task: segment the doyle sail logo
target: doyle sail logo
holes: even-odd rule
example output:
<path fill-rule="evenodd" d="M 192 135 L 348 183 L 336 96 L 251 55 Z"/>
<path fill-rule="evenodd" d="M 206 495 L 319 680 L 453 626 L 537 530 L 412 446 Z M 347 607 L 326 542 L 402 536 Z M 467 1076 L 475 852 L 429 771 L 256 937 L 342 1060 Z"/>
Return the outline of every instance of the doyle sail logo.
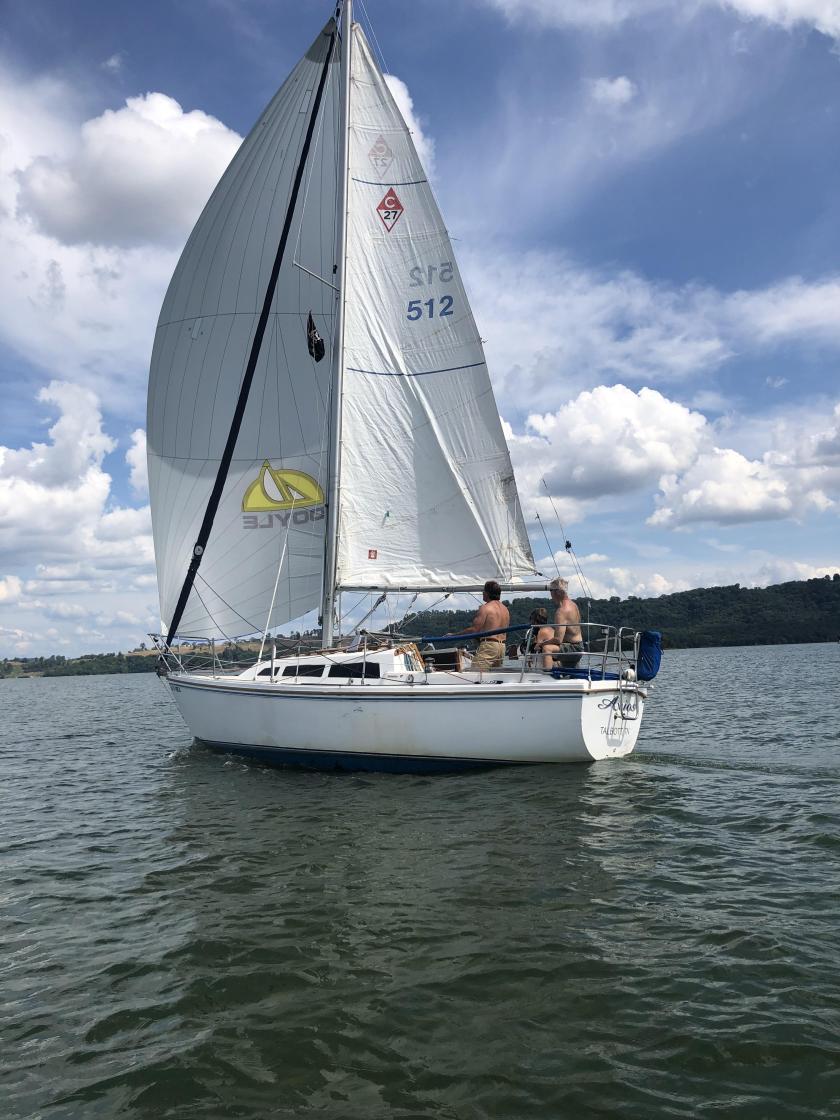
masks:
<path fill-rule="evenodd" d="M 287 526 L 291 518 L 293 524 L 299 525 L 324 519 L 325 514 L 323 490 L 317 481 L 306 473 L 293 469 L 273 468 L 267 459 L 263 464 L 256 479 L 248 485 L 242 500 L 243 528 L 269 528 L 274 525 Z"/>
<path fill-rule="evenodd" d="M 376 209 L 389 234 L 403 213 L 404 207 L 393 188 L 390 188 Z"/>
<path fill-rule="evenodd" d="M 258 477 L 248 487 L 243 498 L 242 507 L 243 512 L 263 512 L 302 508 L 324 504 L 324 494 L 316 480 L 303 472 L 291 469 L 274 469 L 266 459 L 263 464 Z"/>

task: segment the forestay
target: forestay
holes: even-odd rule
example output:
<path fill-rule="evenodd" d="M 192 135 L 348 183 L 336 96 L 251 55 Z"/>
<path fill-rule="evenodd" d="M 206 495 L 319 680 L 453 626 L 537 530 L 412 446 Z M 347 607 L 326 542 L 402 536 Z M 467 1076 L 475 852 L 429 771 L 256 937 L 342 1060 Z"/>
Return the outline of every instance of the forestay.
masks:
<path fill-rule="evenodd" d="M 319 606 L 324 550 L 328 404 L 335 299 L 333 269 L 336 251 L 337 146 L 339 106 L 338 51 L 334 52 L 285 255 L 231 467 L 202 564 L 178 631 L 198 636 L 241 634 L 281 624 Z M 194 228 L 169 287 L 158 324 L 151 367 L 147 423 L 150 489 L 162 619 L 168 625 L 180 592 L 224 448 L 284 221 L 312 106 L 335 26 L 330 22 L 300 62 L 239 149 Z M 326 360 L 316 364 L 307 349 L 307 317 L 310 310 L 327 346 Z M 267 617 L 282 557 L 283 563 L 274 611 Z"/>
<path fill-rule="evenodd" d="M 517 494 L 512 468 L 488 375 L 483 350 L 440 212 L 408 131 L 359 26 L 353 28 L 350 112 L 350 144 L 340 518 L 337 583 L 347 587 L 474 585 L 493 575 L 509 581 L 534 578 L 534 565 Z"/>

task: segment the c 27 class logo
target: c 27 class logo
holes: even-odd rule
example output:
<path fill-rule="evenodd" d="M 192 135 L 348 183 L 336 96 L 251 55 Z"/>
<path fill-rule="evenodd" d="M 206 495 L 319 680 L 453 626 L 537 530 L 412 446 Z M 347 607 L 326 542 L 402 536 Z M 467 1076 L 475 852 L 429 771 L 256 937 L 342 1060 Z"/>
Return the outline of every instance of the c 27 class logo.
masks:
<path fill-rule="evenodd" d="M 376 209 L 389 234 L 396 223 L 404 212 L 404 207 L 392 186 L 378 205 Z"/>
<path fill-rule="evenodd" d="M 269 528 L 276 524 L 284 527 L 288 525 L 290 518 L 295 526 L 324 519 L 325 514 L 325 498 L 322 488 L 316 480 L 304 472 L 288 468 L 274 468 L 265 459 L 256 479 L 248 485 L 242 500 L 243 528 Z"/>
<path fill-rule="evenodd" d="M 369 159 L 377 175 L 382 179 L 392 165 L 394 158 L 394 154 L 388 145 L 384 137 L 380 134 L 368 154 Z"/>

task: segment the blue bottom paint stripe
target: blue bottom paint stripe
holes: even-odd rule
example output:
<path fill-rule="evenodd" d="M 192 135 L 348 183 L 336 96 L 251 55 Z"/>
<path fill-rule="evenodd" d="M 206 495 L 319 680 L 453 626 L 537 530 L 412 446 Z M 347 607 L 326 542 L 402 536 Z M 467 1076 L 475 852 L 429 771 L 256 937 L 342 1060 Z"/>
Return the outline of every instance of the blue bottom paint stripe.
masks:
<path fill-rule="evenodd" d="M 476 759 L 370 754 L 268 747 L 212 742 L 196 739 L 197 743 L 215 752 L 246 757 L 269 765 L 299 767 L 322 770 L 351 772 L 355 771 L 412 774 L 452 773 L 506 766 L 535 765 L 531 763 L 491 759 Z"/>

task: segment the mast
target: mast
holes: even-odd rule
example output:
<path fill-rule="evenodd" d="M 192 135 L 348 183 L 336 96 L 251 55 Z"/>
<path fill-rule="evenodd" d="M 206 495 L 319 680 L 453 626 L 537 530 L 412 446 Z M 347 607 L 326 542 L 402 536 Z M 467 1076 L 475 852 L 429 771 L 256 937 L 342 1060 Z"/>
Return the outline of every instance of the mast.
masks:
<path fill-rule="evenodd" d="M 327 79 L 338 30 L 333 29 L 316 92 L 299 158 L 277 250 L 239 392 L 235 409 L 213 487 L 176 606 L 171 619 L 165 645 L 171 645 L 182 618 L 213 527 L 214 520 L 221 500 L 242 423 L 271 310 L 277 284 L 296 209 L 299 194 Z"/>
<path fill-rule="evenodd" d="M 332 391 L 330 402 L 330 454 L 327 505 L 328 516 L 325 543 L 324 583 L 322 601 L 322 648 L 328 648 L 333 644 L 335 612 L 340 493 L 341 447 L 341 419 L 344 364 L 346 252 L 348 202 L 349 192 L 349 128 L 352 25 L 352 0 L 345 0 L 342 17 L 341 30 L 342 102 L 341 177 L 337 265 L 339 291 L 333 352 Z"/>

